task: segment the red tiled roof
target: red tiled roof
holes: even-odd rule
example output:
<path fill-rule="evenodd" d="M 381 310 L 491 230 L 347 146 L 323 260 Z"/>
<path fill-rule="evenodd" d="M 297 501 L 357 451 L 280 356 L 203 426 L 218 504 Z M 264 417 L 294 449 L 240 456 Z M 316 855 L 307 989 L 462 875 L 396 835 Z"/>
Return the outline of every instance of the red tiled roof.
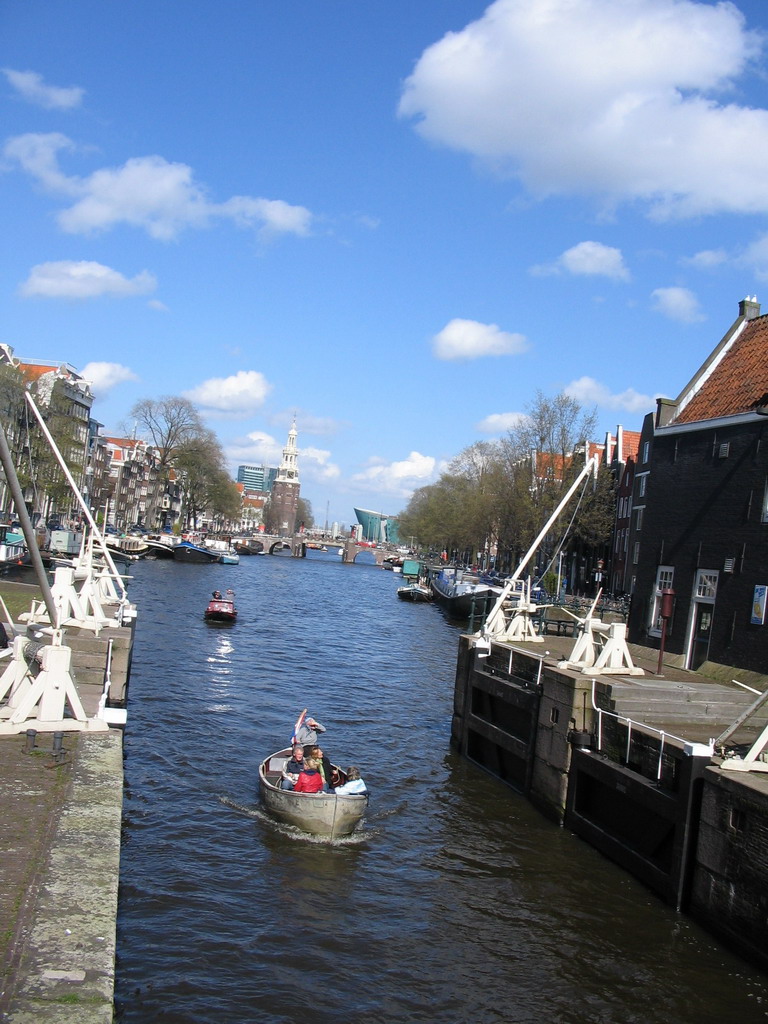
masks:
<path fill-rule="evenodd" d="M 633 431 L 623 430 L 622 435 L 622 441 L 623 457 L 625 461 L 631 458 L 636 458 L 640 447 L 641 432 L 637 431 Z"/>
<path fill-rule="evenodd" d="M 36 365 L 20 362 L 18 366 L 25 379 L 31 382 L 37 380 L 45 374 L 56 371 L 58 367 L 54 365 L 50 366 Z"/>
<path fill-rule="evenodd" d="M 764 315 L 748 321 L 740 335 L 694 396 L 673 419 L 671 423 L 689 423 L 748 412 L 768 393 L 768 316 Z"/>

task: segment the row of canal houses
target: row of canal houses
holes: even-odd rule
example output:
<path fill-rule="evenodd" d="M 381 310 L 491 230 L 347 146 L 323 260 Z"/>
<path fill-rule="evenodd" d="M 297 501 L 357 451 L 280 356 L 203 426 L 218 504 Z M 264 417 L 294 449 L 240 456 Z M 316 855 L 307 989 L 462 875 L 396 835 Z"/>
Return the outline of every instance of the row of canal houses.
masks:
<path fill-rule="evenodd" d="M 10 346 L 0 344 L 0 365 L 18 369 L 44 418 L 57 420 L 62 452 L 85 500 L 99 520 L 124 529 L 138 522 L 155 531 L 171 527 L 183 518 L 182 488 L 174 470 L 160 468 L 160 451 L 141 439 L 102 434 L 103 425 L 90 415 L 94 397 L 90 384 L 71 364 L 15 357 Z M 5 395 L 5 406 L 0 412 L 9 447 L 22 477 L 30 480 L 25 489 L 28 507 L 34 521 L 43 523 L 53 515 L 68 520 L 77 520 L 81 512 L 56 468 L 50 470 L 47 487 L 41 465 L 35 463 L 43 451 L 34 419 L 22 405 L 15 404 Z M 0 511 L 9 511 L 10 497 L 6 483 L 0 475 Z M 260 509 L 252 509 L 246 497 L 247 519 L 252 526 L 258 520 Z M 45 458 L 50 466 L 51 455 L 46 449 Z"/>
<path fill-rule="evenodd" d="M 597 562 L 592 574 L 608 592 L 629 595 L 628 640 L 657 650 L 663 644 L 665 652 L 682 668 L 700 670 L 708 664 L 716 675 L 721 665 L 764 674 L 768 665 L 768 635 L 766 631 L 766 599 L 768 591 L 768 322 L 754 297 L 739 302 L 738 317 L 675 398 L 658 398 L 656 411 L 646 415 L 640 432 L 619 431 L 606 439 L 602 459 L 616 474 L 616 513 L 611 549 L 604 563 Z"/>
<path fill-rule="evenodd" d="M 598 590 L 629 597 L 628 640 L 657 650 L 663 644 L 666 656 L 683 669 L 701 670 L 707 663 L 715 676 L 728 666 L 763 674 L 768 668 L 766 609 L 768 590 L 768 316 L 762 316 L 755 297 L 739 302 L 737 318 L 675 399 L 658 398 L 656 411 L 647 414 L 639 432 L 619 428 L 600 445 L 592 443 L 574 455 L 586 458 L 597 454 L 615 476 L 615 520 L 610 550 L 590 552 L 588 559 L 571 551 L 563 568 L 573 584 L 593 594 Z"/>

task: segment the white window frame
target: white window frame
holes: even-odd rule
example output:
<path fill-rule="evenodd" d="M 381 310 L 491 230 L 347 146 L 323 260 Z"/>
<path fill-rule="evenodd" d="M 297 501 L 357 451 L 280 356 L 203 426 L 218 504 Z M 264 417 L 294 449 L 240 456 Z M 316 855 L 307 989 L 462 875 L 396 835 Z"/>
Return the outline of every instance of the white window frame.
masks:
<path fill-rule="evenodd" d="M 662 623 L 660 614 L 661 608 L 661 599 L 662 589 L 673 589 L 674 575 L 674 566 L 660 565 L 657 569 L 657 574 L 649 618 L 648 629 L 649 636 L 661 637 Z"/>

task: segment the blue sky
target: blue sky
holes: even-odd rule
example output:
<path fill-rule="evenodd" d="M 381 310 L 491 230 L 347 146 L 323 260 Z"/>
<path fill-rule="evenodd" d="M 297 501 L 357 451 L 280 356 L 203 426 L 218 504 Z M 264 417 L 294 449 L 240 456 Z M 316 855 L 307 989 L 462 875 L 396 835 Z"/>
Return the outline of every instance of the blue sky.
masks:
<path fill-rule="evenodd" d="M 639 428 L 658 395 L 676 396 L 735 318 L 740 298 L 763 295 L 768 271 L 768 4 L 672 0 L 282 0 L 134 0 L 127 2 L 4 0 L 0 12 L 1 205 L 0 338 L 20 356 L 69 362 L 94 383 L 96 416 L 111 434 L 133 427 L 128 412 L 137 399 L 178 393 L 193 399 L 224 445 L 233 473 L 239 463 L 277 463 L 295 414 L 302 490 L 319 520 L 353 521 L 353 505 L 395 514 L 464 447 L 505 433 L 539 390 L 549 396 L 564 390 L 598 412 L 599 431 Z"/>

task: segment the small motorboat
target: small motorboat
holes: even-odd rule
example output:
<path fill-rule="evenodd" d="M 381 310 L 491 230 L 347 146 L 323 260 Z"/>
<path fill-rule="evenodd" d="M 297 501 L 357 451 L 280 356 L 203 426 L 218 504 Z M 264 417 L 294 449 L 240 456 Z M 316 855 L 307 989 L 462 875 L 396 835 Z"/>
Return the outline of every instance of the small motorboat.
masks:
<path fill-rule="evenodd" d="M 397 588 L 397 597 L 403 600 L 414 602 L 431 602 L 433 598 L 432 590 L 426 584 L 419 582 L 414 582 L 407 585 L 403 586 Z"/>
<path fill-rule="evenodd" d="M 362 819 L 368 804 L 368 793 L 338 795 L 332 791 L 328 793 L 298 793 L 280 788 L 283 770 L 291 756 L 291 748 L 286 748 L 267 757 L 259 766 L 259 783 L 261 799 L 268 812 L 279 821 L 295 826 L 307 833 L 334 838 L 351 834 Z M 346 774 L 334 765 L 342 781 L 346 781 Z"/>
<path fill-rule="evenodd" d="M 234 602 L 235 595 L 233 590 L 228 589 L 223 597 L 218 590 L 214 592 L 209 602 L 204 614 L 204 619 L 209 622 L 228 623 L 234 623 L 237 618 L 237 612 Z"/>

